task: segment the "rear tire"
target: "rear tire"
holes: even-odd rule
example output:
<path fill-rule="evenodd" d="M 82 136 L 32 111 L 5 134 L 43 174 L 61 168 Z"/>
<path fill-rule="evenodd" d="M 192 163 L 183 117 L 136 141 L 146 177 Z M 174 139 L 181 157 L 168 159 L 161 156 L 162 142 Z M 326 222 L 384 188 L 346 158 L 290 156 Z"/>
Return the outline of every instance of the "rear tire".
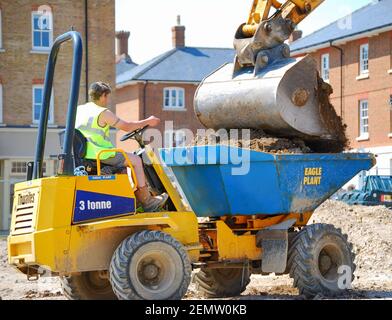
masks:
<path fill-rule="evenodd" d="M 238 296 L 247 289 L 246 288 L 250 282 L 250 273 L 248 268 L 228 268 L 210 269 L 202 268 L 199 272 L 195 274 L 194 279 L 198 291 L 208 298 L 220 298 Z"/>
<path fill-rule="evenodd" d="M 182 244 L 167 234 L 157 231 L 142 231 L 131 236 L 122 242 L 115 252 L 112 259 L 110 267 L 110 281 L 117 297 L 121 300 L 179 300 L 183 298 L 187 291 L 190 283 L 192 269 L 189 257 Z"/>
<path fill-rule="evenodd" d="M 70 300 L 117 300 L 116 296 L 113 291 L 110 283 L 108 279 L 102 276 L 101 272 L 95 271 L 93 272 L 85 272 L 79 275 L 74 275 L 66 277 L 61 277 L 61 283 L 63 290 L 64 295 Z"/>
<path fill-rule="evenodd" d="M 289 256 L 288 265 L 290 273 L 290 277 L 294 279 L 294 286 L 298 288 L 300 293 L 308 298 L 313 298 L 319 294 L 328 297 L 333 297 L 343 293 L 347 290 L 342 285 L 346 284 L 343 277 L 346 276 L 352 281 L 354 280 L 354 274 L 356 267 L 354 262 L 355 257 L 352 244 L 348 242 L 348 237 L 338 229 L 331 225 L 321 224 L 315 224 L 306 227 L 299 232 L 293 240 L 292 244 L 289 249 Z M 346 266 L 350 269 L 344 269 L 339 275 L 339 267 Z M 348 276 L 345 272 L 349 272 Z"/>

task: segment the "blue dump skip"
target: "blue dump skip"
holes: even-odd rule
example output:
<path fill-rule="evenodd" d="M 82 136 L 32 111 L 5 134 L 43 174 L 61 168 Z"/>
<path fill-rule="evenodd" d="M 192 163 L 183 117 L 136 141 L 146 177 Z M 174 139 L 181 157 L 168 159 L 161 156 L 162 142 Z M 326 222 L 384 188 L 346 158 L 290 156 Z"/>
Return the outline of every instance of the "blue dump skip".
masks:
<path fill-rule="evenodd" d="M 238 215 L 303 213 L 313 211 L 326 200 L 361 171 L 371 169 L 375 164 L 375 157 L 370 154 L 357 154 L 353 153 L 337 154 L 317 154 L 275 155 L 238 148 L 223 146 L 201 146 L 197 147 L 172 148 L 159 150 L 165 164 L 172 169 L 192 208 L 198 217 L 216 217 L 226 215 Z"/>

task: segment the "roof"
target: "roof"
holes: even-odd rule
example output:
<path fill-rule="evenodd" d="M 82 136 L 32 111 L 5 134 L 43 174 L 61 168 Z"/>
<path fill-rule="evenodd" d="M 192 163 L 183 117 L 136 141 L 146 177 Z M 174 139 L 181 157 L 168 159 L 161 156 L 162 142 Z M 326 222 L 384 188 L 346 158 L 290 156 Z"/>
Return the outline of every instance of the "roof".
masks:
<path fill-rule="evenodd" d="M 147 62 L 117 76 L 117 85 L 123 84 L 130 81 L 157 81 L 180 82 L 200 82 L 209 74 L 224 64 L 234 60 L 235 53 L 234 49 L 220 48 L 208 48 L 184 47 L 182 48 L 175 48 Z"/>
<path fill-rule="evenodd" d="M 313 33 L 294 42 L 290 45 L 292 52 L 314 47 L 330 42 L 358 35 L 391 26 L 392 28 L 392 14 L 388 14 L 392 11 L 392 1 L 388 0 L 380 0 L 377 2 L 373 2 L 355 11 L 346 17 L 351 19 L 352 23 L 352 28 L 342 28 L 340 23 L 343 19 L 340 19 Z"/>
<path fill-rule="evenodd" d="M 116 64 L 116 76 L 118 76 L 123 73 L 129 71 L 138 66 L 138 65 L 131 60 L 132 59 L 127 59 L 121 58 L 119 62 L 117 63 Z"/>

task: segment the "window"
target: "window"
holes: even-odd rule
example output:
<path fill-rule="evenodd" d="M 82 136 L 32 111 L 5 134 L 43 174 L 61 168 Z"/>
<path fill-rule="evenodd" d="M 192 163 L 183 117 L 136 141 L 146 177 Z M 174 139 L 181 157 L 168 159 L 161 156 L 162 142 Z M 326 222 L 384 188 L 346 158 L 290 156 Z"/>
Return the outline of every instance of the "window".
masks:
<path fill-rule="evenodd" d="M 360 111 L 359 109 L 360 115 L 360 135 L 361 137 L 365 137 L 369 135 L 369 115 L 368 100 L 361 100 L 359 104 L 360 104 Z"/>
<path fill-rule="evenodd" d="M 1 82 L 0 84 L 0 124 L 4 123 L 3 122 L 3 88 Z"/>
<path fill-rule="evenodd" d="M 361 74 L 365 74 L 369 73 L 369 44 L 365 44 L 360 46 L 360 72 Z"/>
<path fill-rule="evenodd" d="M 27 162 L 17 161 L 13 162 L 12 161 L 11 173 L 14 174 L 26 174 L 27 172 Z"/>
<path fill-rule="evenodd" d="M 329 75 L 330 65 L 329 58 L 329 54 L 323 54 L 321 58 L 321 75 L 324 81 L 329 81 Z"/>
<path fill-rule="evenodd" d="M 164 109 L 185 109 L 185 90 L 181 88 L 165 88 L 164 91 Z"/>
<path fill-rule="evenodd" d="M 33 124 L 38 124 L 40 120 L 41 111 L 43 103 L 43 95 L 44 87 L 41 85 L 37 85 L 33 86 Z M 52 94 L 50 106 L 49 119 L 48 121 L 50 125 L 54 123 L 53 109 L 54 111 L 54 106 L 53 100 L 54 102 L 53 96 L 53 92 Z"/>
<path fill-rule="evenodd" d="M 20 175 L 27 174 L 27 164 L 29 164 L 25 161 L 13 161 L 11 164 L 11 173 L 13 174 Z M 44 173 L 45 175 L 47 166 L 46 167 L 46 162 L 43 162 L 42 170 L 43 168 L 43 175 Z"/>
<path fill-rule="evenodd" d="M 53 41 L 53 34 L 52 13 L 48 11 L 44 10 L 45 11 L 37 11 L 32 13 L 32 46 L 33 50 L 40 51 L 49 51 Z"/>

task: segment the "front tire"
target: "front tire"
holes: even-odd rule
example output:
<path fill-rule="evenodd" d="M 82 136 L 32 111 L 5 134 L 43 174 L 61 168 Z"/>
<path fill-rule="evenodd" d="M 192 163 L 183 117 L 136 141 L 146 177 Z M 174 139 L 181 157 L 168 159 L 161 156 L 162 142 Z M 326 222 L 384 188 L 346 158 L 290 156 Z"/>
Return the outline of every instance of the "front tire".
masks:
<path fill-rule="evenodd" d="M 74 275 L 66 277 L 61 277 L 61 283 L 64 295 L 70 300 L 117 300 L 117 298 L 113 291 L 110 283 L 107 277 L 101 272 L 97 271 L 91 272 L 85 272 L 78 275 Z"/>
<path fill-rule="evenodd" d="M 220 298 L 238 296 L 247 289 L 246 288 L 250 282 L 250 273 L 248 268 L 226 268 L 210 269 L 202 268 L 194 277 L 194 281 L 199 292 L 208 298 Z"/>
<path fill-rule="evenodd" d="M 120 300 L 179 300 L 183 298 L 186 293 L 190 283 L 192 268 L 188 255 L 182 244 L 167 234 L 157 231 L 142 231 L 131 236 L 123 241 L 114 253 L 110 267 L 110 279 L 114 292 Z"/>
<path fill-rule="evenodd" d="M 294 286 L 298 288 L 300 293 L 308 298 L 313 298 L 319 294 L 328 297 L 332 297 L 344 293 L 347 289 L 347 282 L 354 281 L 354 274 L 356 267 L 354 263 L 355 256 L 353 252 L 353 246 L 348 241 L 347 235 L 342 234 L 341 230 L 331 225 L 321 224 L 316 224 L 305 227 L 298 233 L 289 249 L 289 257 L 288 264 L 290 272 L 290 276 L 294 279 Z M 349 278 L 346 282 L 343 277 Z M 347 268 L 341 269 L 342 265 Z"/>

